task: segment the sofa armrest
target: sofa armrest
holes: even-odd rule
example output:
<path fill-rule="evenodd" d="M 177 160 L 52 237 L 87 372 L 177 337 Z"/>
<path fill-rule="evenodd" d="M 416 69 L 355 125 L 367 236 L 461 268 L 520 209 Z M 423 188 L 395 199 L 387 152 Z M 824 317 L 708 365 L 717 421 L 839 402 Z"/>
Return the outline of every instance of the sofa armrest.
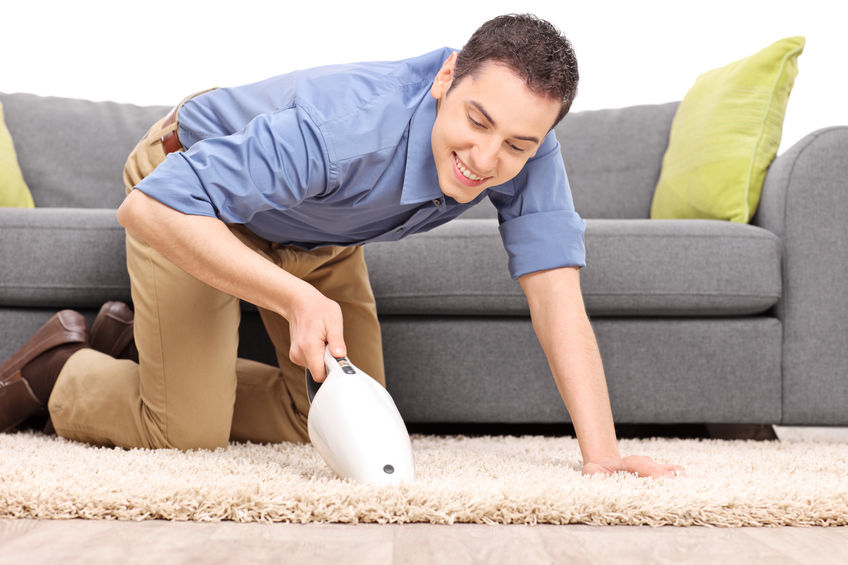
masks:
<path fill-rule="evenodd" d="M 130 300 L 129 279 L 126 268 L 124 230 L 117 222 L 115 209 L 52 208 L 21 209 L 17 208 L 0 208 L 0 306 L 10 307 L 73 308 L 97 308 L 107 300 Z"/>
<path fill-rule="evenodd" d="M 826 424 L 845 425 L 848 420 L 845 409 L 848 404 L 848 280 L 848 125 L 819 130 L 805 137 L 773 162 L 766 177 L 759 209 L 753 222 L 779 235 L 783 243 L 783 295 L 777 306 L 777 314 L 783 324 L 783 424 Z"/>

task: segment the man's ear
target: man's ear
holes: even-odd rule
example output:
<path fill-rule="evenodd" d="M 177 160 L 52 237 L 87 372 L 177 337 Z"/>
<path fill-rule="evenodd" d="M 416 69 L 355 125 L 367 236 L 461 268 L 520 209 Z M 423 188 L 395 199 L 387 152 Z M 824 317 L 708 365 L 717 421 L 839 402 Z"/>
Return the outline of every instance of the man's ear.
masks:
<path fill-rule="evenodd" d="M 435 99 L 440 100 L 448 90 L 453 80 L 453 74 L 456 62 L 457 52 L 453 52 L 446 60 L 437 74 L 431 87 L 430 93 Z"/>

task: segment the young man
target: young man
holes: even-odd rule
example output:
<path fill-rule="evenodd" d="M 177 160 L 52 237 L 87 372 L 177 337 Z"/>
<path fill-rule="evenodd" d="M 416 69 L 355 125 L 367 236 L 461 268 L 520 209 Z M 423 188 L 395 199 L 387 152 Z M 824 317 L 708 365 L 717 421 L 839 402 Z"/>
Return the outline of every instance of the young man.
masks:
<path fill-rule="evenodd" d="M 351 351 L 351 360 L 385 385 L 376 310 L 362 254 L 362 243 L 397 239 L 441 225 L 486 196 L 497 206 L 511 273 L 519 281 L 529 301 L 533 325 L 576 429 L 586 474 L 625 471 L 645 476 L 673 476 L 683 468 L 619 454 L 600 355 L 581 298 L 578 268 L 584 264 L 583 220 L 575 213 L 558 143 L 551 130 L 567 112 L 576 93 L 577 65 L 570 44 L 553 26 L 532 16 L 502 16 L 484 24 L 458 54 L 446 48 L 406 61 L 343 65 L 297 72 L 242 87 L 215 89 L 188 98 L 154 126 L 132 153 L 125 169 L 126 198 L 117 215 L 127 230 L 127 257 L 135 314 L 119 303 L 105 304 L 89 334 L 79 313 L 61 311 L 11 360 L 0 368 L 0 378 L 17 382 L 18 404 L 0 403 L 0 417 L 7 430 L 46 404 L 58 435 L 74 440 L 129 447 L 215 448 L 232 440 L 307 441 L 304 366 L 321 382 L 325 343 L 336 356 Z M 256 305 L 277 351 L 279 368 L 236 358 L 240 298 Z M 133 328 L 137 359 L 128 336 Z"/>

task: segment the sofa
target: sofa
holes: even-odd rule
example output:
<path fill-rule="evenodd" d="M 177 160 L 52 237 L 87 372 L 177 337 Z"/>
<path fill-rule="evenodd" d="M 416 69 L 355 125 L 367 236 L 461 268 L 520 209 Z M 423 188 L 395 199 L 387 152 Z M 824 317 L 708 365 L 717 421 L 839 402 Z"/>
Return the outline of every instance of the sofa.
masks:
<path fill-rule="evenodd" d="M 577 210 L 586 220 L 587 265 L 580 273 L 585 302 L 602 353 L 615 423 L 672 423 L 848 425 L 848 210 L 848 126 L 831 127 L 811 133 L 775 159 L 767 175 L 759 208 L 751 224 L 704 220 L 650 220 L 650 208 L 677 103 L 571 113 L 557 128 Z M 486 201 L 458 219 L 433 231 L 390 243 L 369 244 L 365 249 L 381 322 L 389 391 L 409 425 L 520 424 L 565 424 L 570 421 L 531 326 L 528 307 L 518 283 L 510 278 L 494 208 Z M 122 166 L 134 143 L 170 108 L 0 93 L 22 171 L 36 202 L 36 209 L 0 208 L 0 358 L 8 358 L 56 309 L 75 308 L 92 320 L 100 305 L 107 300 L 130 300 L 123 232 L 115 212 L 123 197 Z M 274 363 L 273 350 L 254 308 L 245 303 L 240 331 L 241 356 Z"/>

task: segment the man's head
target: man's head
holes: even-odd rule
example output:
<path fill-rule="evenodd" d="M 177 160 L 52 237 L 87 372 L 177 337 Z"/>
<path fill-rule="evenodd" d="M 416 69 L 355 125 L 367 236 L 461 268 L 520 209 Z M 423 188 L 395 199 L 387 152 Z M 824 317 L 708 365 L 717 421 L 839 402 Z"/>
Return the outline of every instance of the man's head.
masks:
<path fill-rule="evenodd" d="M 577 66 L 573 50 L 567 39 L 549 23 L 529 15 L 499 16 L 479 28 L 460 52 L 451 55 L 438 73 L 431 89 L 432 96 L 438 100 L 438 112 L 431 138 L 433 152 L 442 191 L 460 202 L 471 201 L 486 188 L 504 183 L 514 177 L 535 153 L 545 136 L 566 114 L 575 96 L 578 77 Z"/>
<path fill-rule="evenodd" d="M 530 91 L 543 97 L 561 100 L 561 109 L 551 127 L 555 126 L 567 113 L 576 95 L 579 76 L 575 53 L 569 41 L 558 29 L 548 22 L 530 14 L 500 16 L 486 22 L 476 31 L 458 54 L 454 70 L 453 88 L 467 76 L 472 76 L 486 63 L 492 61 L 498 62 L 510 68 L 525 82 Z"/>

